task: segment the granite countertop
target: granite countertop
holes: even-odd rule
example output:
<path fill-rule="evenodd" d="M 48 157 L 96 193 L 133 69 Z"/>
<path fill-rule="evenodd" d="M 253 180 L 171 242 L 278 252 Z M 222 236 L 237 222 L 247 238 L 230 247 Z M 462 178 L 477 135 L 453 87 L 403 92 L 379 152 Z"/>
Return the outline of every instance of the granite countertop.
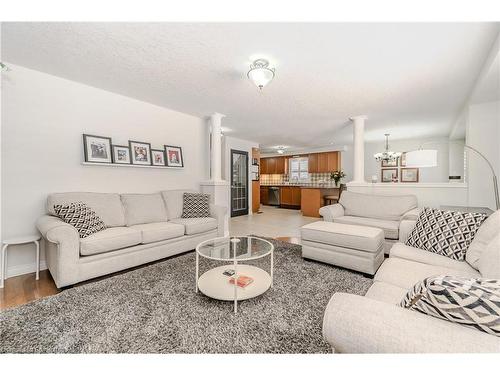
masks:
<path fill-rule="evenodd" d="M 326 189 L 339 188 L 333 183 L 292 183 L 290 184 L 261 184 L 261 187 L 298 187 L 302 188 L 319 189 Z"/>

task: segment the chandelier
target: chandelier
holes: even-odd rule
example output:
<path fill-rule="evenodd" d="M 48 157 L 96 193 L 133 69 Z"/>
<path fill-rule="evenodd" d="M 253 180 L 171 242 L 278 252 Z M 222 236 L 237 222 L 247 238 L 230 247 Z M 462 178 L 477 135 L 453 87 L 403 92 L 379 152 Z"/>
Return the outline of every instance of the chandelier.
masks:
<path fill-rule="evenodd" d="M 250 65 L 250 69 L 247 74 L 248 78 L 261 90 L 268 84 L 271 82 L 275 75 L 275 70 L 270 68 L 269 67 L 269 62 L 264 59 L 257 59 Z"/>
<path fill-rule="evenodd" d="M 374 154 L 374 157 L 376 161 L 394 161 L 401 156 L 401 152 L 397 152 L 389 151 L 389 143 L 388 139 L 390 135 L 391 134 L 385 134 L 386 139 L 385 146 L 385 151 L 383 152 Z"/>

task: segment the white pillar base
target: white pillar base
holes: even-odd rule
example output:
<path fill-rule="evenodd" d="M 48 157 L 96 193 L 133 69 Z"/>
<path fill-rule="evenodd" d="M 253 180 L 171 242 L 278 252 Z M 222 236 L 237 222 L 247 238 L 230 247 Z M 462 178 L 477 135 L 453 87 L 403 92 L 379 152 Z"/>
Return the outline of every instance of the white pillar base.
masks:
<path fill-rule="evenodd" d="M 229 236 L 229 226 L 230 204 L 229 199 L 230 195 L 229 188 L 229 183 L 224 180 L 220 180 L 214 181 L 211 180 L 207 181 L 200 182 L 201 192 L 206 194 L 210 194 L 211 198 L 211 203 L 216 205 L 221 206 L 226 208 L 226 215 L 224 219 L 224 236 Z"/>

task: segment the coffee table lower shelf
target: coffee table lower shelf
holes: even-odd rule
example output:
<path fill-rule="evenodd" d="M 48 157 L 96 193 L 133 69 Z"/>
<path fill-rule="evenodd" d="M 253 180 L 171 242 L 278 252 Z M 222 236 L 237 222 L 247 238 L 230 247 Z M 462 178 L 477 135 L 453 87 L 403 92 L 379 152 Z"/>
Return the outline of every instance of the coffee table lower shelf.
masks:
<path fill-rule="evenodd" d="M 198 280 L 198 288 L 202 293 L 211 298 L 226 301 L 235 301 L 234 289 L 234 285 L 229 282 L 230 277 L 223 275 L 224 270 L 233 268 L 232 264 L 226 264 L 226 265 L 214 268 L 201 275 Z M 255 280 L 245 288 L 237 287 L 237 301 L 253 298 L 266 292 L 272 286 L 272 279 L 269 273 L 260 268 L 249 265 L 237 264 L 237 274 L 251 277 Z"/>

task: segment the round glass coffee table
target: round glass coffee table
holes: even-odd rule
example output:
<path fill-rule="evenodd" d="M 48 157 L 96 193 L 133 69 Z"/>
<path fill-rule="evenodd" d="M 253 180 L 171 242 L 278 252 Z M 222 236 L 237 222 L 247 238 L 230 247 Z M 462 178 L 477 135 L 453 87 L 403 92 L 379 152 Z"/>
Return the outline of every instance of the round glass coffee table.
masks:
<path fill-rule="evenodd" d="M 196 248 L 196 292 L 200 291 L 210 298 L 227 301 L 234 301 L 234 311 L 236 314 L 238 301 L 253 298 L 264 293 L 273 285 L 273 255 L 274 247 L 271 242 L 256 237 L 246 236 L 244 237 L 219 237 L 202 242 Z M 199 271 L 200 256 L 205 258 L 229 263 L 228 264 L 210 269 L 200 276 Z M 242 262 L 262 258 L 270 256 L 270 273 L 253 265 L 240 264 Z M 231 283 L 231 279 L 235 280 L 245 276 L 254 280 L 244 287 L 238 286 L 236 282 Z"/>

